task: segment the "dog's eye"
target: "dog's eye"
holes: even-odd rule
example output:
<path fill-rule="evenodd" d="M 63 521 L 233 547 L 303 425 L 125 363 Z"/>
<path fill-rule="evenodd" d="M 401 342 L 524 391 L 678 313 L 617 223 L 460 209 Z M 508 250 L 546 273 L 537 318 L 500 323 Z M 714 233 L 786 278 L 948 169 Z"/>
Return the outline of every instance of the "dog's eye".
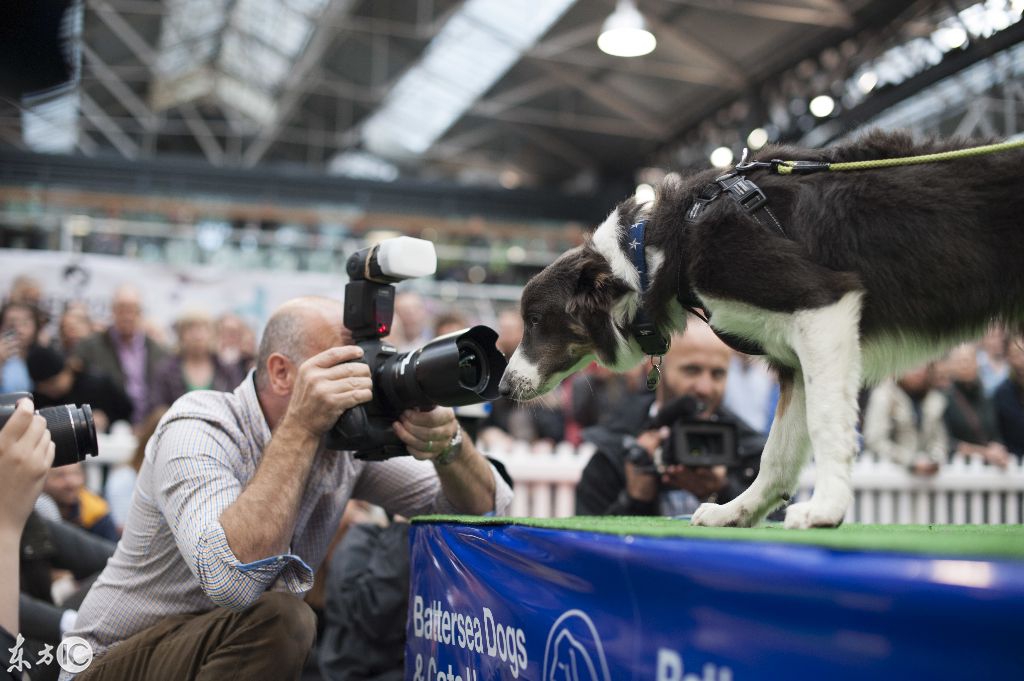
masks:
<path fill-rule="evenodd" d="M 529 326 L 536 326 L 540 324 L 542 318 L 540 314 L 534 313 L 527 316 L 527 322 Z"/>

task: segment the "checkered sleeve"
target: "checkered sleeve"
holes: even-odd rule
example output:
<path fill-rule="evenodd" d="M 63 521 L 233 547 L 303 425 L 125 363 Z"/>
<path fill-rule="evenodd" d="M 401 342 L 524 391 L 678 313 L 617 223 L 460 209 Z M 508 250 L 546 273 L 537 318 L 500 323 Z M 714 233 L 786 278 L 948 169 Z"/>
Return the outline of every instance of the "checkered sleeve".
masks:
<path fill-rule="evenodd" d="M 300 557 L 290 554 L 272 556 L 249 563 L 241 563 L 232 551 L 218 518 L 242 493 L 241 474 L 242 460 L 237 446 L 233 446 L 229 437 L 212 423 L 196 419 L 179 419 L 165 425 L 152 452 L 153 459 L 156 500 L 182 555 L 203 590 L 216 605 L 239 611 L 253 603 L 279 578 L 287 589 L 294 593 L 303 593 L 313 586 L 313 571 Z"/>

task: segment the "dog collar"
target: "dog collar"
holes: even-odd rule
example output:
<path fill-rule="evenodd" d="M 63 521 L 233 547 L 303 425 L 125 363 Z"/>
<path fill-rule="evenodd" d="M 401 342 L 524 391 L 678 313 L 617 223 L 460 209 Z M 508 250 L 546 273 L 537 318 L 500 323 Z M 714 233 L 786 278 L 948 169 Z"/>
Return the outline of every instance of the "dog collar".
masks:
<path fill-rule="evenodd" d="M 630 226 L 630 240 L 627 245 L 632 263 L 638 272 L 640 283 L 640 303 L 629 330 L 644 353 L 651 357 L 652 366 L 647 378 L 647 388 L 654 391 L 660 378 L 660 366 L 661 358 L 669 349 L 669 341 L 648 316 L 643 305 L 643 299 L 648 289 L 648 274 L 645 253 L 645 236 L 646 220 L 642 220 Z"/>

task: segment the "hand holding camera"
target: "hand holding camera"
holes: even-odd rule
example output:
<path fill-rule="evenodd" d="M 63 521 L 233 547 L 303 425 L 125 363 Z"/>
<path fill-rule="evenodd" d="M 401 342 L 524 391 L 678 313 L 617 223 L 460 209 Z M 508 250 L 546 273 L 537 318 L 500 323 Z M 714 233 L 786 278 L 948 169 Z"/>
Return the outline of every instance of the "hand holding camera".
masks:
<path fill-rule="evenodd" d="M 372 400 L 372 382 L 368 365 L 357 361 L 363 357 L 362 349 L 354 346 L 342 346 L 330 348 L 308 359 L 299 366 L 289 406 L 282 422 L 301 428 L 317 439 L 332 428 L 342 414 L 349 409 Z"/>
<path fill-rule="evenodd" d="M 46 420 L 42 416 L 35 414 L 31 400 L 21 399 L 0 431 L 0 469 L 3 473 L 0 477 L 0 528 L 20 533 L 37 497 L 40 492 L 55 455 L 55 446 L 51 439 Z"/>

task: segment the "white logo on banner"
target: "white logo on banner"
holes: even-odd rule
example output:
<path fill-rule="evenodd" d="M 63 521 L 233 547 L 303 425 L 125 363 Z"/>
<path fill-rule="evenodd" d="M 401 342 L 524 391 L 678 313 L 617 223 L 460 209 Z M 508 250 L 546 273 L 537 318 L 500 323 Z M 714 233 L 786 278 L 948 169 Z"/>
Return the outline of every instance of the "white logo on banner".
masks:
<path fill-rule="evenodd" d="M 545 648 L 543 671 L 542 677 L 543 681 L 611 681 L 602 643 L 592 619 L 585 613 L 577 608 L 565 612 L 556 621 L 550 630 Z"/>

